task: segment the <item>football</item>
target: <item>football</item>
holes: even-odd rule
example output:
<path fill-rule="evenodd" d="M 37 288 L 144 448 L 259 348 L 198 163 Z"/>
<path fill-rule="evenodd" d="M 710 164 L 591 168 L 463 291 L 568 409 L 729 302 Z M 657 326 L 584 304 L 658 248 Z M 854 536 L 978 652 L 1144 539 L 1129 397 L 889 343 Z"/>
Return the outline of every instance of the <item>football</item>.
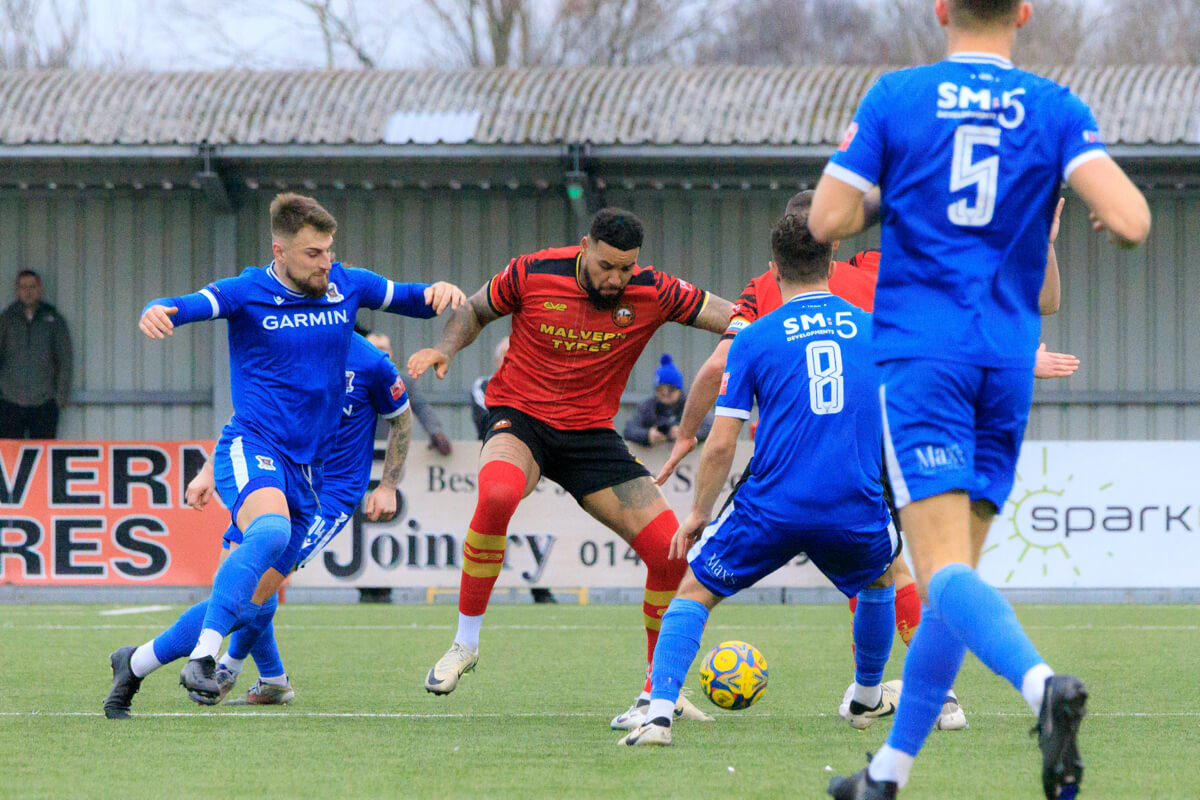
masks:
<path fill-rule="evenodd" d="M 768 682 L 768 667 L 765 659 L 759 650 L 752 645 L 739 641 L 727 641 L 720 644 L 707 654 L 701 666 L 699 674 L 701 686 L 707 697 L 716 705 L 725 709 L 744 709 L 756 703 L 764 693 Z"/>

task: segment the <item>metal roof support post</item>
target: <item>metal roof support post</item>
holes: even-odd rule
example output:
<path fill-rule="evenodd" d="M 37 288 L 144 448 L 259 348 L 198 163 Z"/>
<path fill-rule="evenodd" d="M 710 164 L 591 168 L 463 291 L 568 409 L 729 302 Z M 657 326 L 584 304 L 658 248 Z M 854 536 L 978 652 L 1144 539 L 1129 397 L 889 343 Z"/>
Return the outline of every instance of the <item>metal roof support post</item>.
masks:
<path fill-rule="evenodd" d="M 219 326 L 212 338 L 213 379 L 212 384 L 212 434 L 215 438 L 233 414 L 228 348 L 228 340 L 224 326 Z M 213 262 L 212 279 L 216 280 L 236 273 L 236 219 L 231 206 L 224 209 L 214 209 L 212 229 Z"/>
<path fill-rule="evenodd" d="M 198 184 L 201 190 L 217 212 L 223 214 L 232 212 L 233 205 L 222 178 L 212 167 L 212 159 L 215 153 L 215 147 L 204 140 L 198 147 L 198 155 L 203 159 L 203 169 L 193 176 L 193 181 Z"/>

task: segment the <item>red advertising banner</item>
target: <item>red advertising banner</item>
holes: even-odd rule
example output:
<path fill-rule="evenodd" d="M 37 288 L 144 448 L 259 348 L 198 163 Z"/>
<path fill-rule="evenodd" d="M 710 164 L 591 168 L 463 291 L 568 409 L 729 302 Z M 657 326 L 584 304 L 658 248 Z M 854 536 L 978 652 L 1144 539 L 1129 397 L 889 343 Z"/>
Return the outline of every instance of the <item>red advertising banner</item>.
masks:
<path fill-rule="evenodd" d="M 0 440 L 0 584 L 49 585 L 158 585 L 192 586 L 209 584 L 218 564 L 220 535 L 229 524 L 228 512 L 215 497 L 202 512 L 185 505 L 185 488 L 213 450 L 214 442 L 75 442 Z"/>

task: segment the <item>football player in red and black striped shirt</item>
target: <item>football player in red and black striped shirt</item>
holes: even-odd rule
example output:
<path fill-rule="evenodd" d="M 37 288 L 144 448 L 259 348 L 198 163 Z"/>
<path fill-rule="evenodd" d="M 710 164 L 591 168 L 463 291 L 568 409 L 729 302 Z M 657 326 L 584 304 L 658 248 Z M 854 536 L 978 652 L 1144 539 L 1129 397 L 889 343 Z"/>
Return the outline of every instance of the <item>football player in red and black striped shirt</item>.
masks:
<path fill-rule="evenodd" d="M 455 355 L 474 340 L 484 325 L 512 314 L 510 346 L 500 368 L 488 384 L 485 398 L 488 414 L 478 477 L 478 502 L 466 537 L 459 603 L 459 626 L 453 647 L 427 675 L 426 690 L 447 695 L 477 662 L 480 623 L 503 562 L 508 523 L 518 504 L 544 476 L 560 484 L 588 512 L 629 543 L 647 567 L 643 612 L 650 660 L 663 614 L 687 566 L 683 560 L 667 558 L 670 540 L 679 522 L 646 469 L 631 455 L 612 423 L 631 369 L 651 336 L 664 323 L 675 322 L 719 333 L 725 331 L 732 304 L 682 280 L 637 263 L 643 236 L 642 222 L 626 210 L 604 209 L 595 216 L 589 233 L 578 246 L 544 250 L 516 258 L 451 317 L 439 345 L 414 354 L 407 365 L 413 378 L 433 367 L 440 379 Z"/>

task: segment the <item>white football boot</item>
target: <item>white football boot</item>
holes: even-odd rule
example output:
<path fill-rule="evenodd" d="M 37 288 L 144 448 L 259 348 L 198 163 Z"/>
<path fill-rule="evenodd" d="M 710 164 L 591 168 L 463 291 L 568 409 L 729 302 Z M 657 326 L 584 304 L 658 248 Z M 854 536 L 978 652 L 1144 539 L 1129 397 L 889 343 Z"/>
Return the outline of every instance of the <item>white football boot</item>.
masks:
<path fill-rule="evenodd" d="M 474 651 L 455 641 L 452 646 L 428 673 L 425 683 L 425 687 L 428 692 L 439 695 L 445 695 L 454 691 L 462 675 L 466 674 L 474 669 L 478 661 L 478 651 Z"/>
<path fill-rule="evenodd" d="M 969 726 L 968 721 L 955 693 L 951 690 L 947 695 L 943 706 L 935 725 L 935 729 L 945 731 L 966 730 Z"/>
<path fill-rule="evenodd" d="M 850 726 L 858 730 L 863 730 L 870 726 L 876 719 L 894 714 L 899 701 L 902 684 L 901 680 L 887 681 L 881 685 L 881 700 L 874 708 L 868 708 L 853 700 L 852 694 L 845 707 L 846 711 L 840 715 L 848 722 Z"/>
<path fill-rule="evenodd" d="M 618 743 L 627 746 L 671 746 L 671 727 L 652 723 L 646 723 L 621 738 Z"/>
<path fill-rule="evenodd" d="M 645 715 L 649 707 L 649 701 L 640 698 L 627 710 L 611 720 L 610 727 L 614 730 L 634 731 L 646 723 Z M 674 720 L 684 719 L 693 721 L 712 722 L 715 718 L 697 707 L 681 692 L 675 706 L 673 716 Z"/>

